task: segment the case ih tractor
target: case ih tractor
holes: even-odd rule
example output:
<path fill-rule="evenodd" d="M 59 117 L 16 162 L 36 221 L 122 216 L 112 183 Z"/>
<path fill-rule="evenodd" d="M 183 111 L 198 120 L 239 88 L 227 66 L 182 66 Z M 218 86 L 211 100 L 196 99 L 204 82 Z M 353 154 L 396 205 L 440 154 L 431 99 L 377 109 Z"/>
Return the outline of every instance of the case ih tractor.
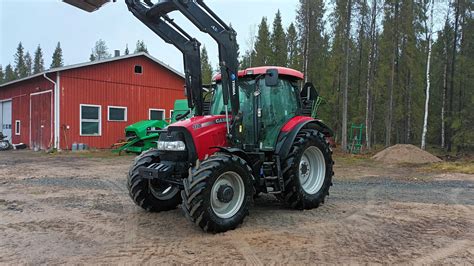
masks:
<path fill-rule="evenodd" d="M 180 205 L 188 219 L 207 232 L 222 232 L 236 228 L 249 213 L 249 208 L 254 197 L 261 193 L 270 193 L 294 209 L 309 209 L 316 208 L 323 203 L 332 184 L 333 168 L 332 152 L 327 140 L 333 133 L 324 123 L 309 116 L 317 93 L 310 83 L 300 87 L 304 75 L 298 71 L 282 67 L 264 66 L 238 71 L 236 32 L 224 23 L 202 0 L 160 0 L 154 4 L 150 1 L 126 0 L 127 7 L 136 17 L 167 42 L 173 44 L 183 53 L 186 81 L 186 89 L 189 107 L 194 108 L 195 114 L 192 118 L 169 125 L 160 135 L 157 148 L 145 152 L 136 158 L 128 173 L 128 187 L 130 195 L 137 205 L 150 212 L 169 211 Z M 199 42 L 187 34 L 166 15 L 173 11 L 179 11 L 202 31 L 210 35 L 218 44 L 219 51 L 220 75 L 216 76 L 212 100 L 209 110 L 205 110 L 201 92 L 202 88 L 200 67 Z M 95 2 L 97 10 L 106 0 L 87 0 L 88 6 Z M 86 1 L 68 0 L 78 7 Z M 207 111 L 211 115 L 203 115 Z"/>

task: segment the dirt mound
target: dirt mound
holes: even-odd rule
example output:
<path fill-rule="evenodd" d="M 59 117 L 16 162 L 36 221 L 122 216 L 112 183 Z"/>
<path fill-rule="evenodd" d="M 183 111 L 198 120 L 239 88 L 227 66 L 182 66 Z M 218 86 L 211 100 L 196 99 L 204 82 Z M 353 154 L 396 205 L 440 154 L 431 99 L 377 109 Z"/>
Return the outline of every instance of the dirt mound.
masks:
<path fill-rule="evenodd" d="M 372 157 L 374 160 L 389 163 L 409 163 L 418 164 L 440 162 L 442 160 L 435 156 L 413 145 L 402 144 L 398 144 L 383 150 Z"/>

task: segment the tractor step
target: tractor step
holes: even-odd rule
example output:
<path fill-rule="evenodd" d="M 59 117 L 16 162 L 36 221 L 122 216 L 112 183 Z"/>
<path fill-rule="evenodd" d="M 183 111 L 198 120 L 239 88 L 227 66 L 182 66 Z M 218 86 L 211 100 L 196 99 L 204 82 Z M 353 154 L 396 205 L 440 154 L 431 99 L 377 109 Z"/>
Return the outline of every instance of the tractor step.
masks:
<path fill-rule="evenodd" d="M 263 168 L 264 178 L 265 183 L 267 190 L 268 193 L 272 194 L 276 194 L 280 193 L 284 191 L 284 183 L 283 176 L 281 171 L 280 158 L 279 156 L 275 156 L 274 161 L 268 162 L 264 162 L 262 168 Z"/>

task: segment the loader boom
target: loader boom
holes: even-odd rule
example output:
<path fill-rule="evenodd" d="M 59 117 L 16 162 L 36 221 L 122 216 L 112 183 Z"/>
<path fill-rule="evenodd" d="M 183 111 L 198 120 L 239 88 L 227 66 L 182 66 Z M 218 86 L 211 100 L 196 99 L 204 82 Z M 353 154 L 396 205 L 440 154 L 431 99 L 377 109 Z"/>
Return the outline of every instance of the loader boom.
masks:
<path fill-rule="evenodd" d="M 228 112 L 228 104 L 230 99 L 232 115 L 235 117 L 239 114 L 239 94 L 237 82 L 238 80 L 238 61 L 236 32 L 223 21 L 201 0 L 190 1 L 188 0 L 159 0 L 159 2 L 153 5 L 149 10 L 147 15 L 150 17 L 158 17 L 163 16 L 173 11 L 179 11 L 203 32 L 208 34 L 218 43 L 219 55 L 219 63 L 222 77 L 223 91 L 223 97 L 227 121 L 229 121 Z M 237 124 L 235 122 L 239 119 L 235 119 L 232 128 L 227 127 L 228 133 L 231 140 L 233 139 L 233 132 Z"/>
<path fill-rule="evenodd" d="M 150 10 L 138 0 L 126 0 L 126 3 L 129 9 L 133 14 L 136 17 L 166 42 L 172 44 L 183 53 L 185 74 L 186 92 L 188 100 L 188 107 L 191 109 L 195 108 L 195 115 L 201 116 L 203 112 L 202 81 L 200 55 L 200 43 L 188 34 L 171 19 L 167 16 L 157 17 L 151 17 L 146 14 Z"/>

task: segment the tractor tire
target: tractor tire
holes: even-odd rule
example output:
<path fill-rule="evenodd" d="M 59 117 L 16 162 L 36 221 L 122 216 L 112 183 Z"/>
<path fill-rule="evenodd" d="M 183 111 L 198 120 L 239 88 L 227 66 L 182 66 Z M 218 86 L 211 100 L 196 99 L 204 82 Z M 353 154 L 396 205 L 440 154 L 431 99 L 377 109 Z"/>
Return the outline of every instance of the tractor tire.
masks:
<path fill-rule="evenodd" d="M 150 212 L 155 212 L 166 211 L 175 209 L 181 202 L 180 189 L 173 186 L 163 186 L 156 181 L 146 179 L 139 175 L 139 168 L 149 166 L 150 164 L 160 162 L 159 153 L 156 149 L 151 149 L 144 152 L 140 155 L 136 157 L 134 163 L 130 168 L 128 175 L 127 185 L 130 196 L 135 203 L 137 205 Z"/>
<path fill-rule="evenodd" d="M 193 168 L 188 178 L 184 180 L 184 190 L 181 192 L 183 201 L 182 208 L 187 218 L 206 232 L 216 233 L 223 232 L 234 229 L 241 224 L 249 212 L 248 210 L 251 203 L 253 192 L 253 179 L 249 165 L 241 158 L 237 156 L 229 154 L 218 153 L 205 160 L 199 165 Z"/>
<path fill-rule="evenodd" d="M 311 209 L 316 208 L 324 203 L 325 197 L 329 195 L 329 189 L 332 184 L 333 168 L 332 151 L 329 144 L 322 133 L 316 130 L 306 129 L 301 129 L 291 147 L 290 152 L 283 164 L 283 175 L 285 183 L 285 190 L 279 195 L 279 199 L 295 209 Z"/>

